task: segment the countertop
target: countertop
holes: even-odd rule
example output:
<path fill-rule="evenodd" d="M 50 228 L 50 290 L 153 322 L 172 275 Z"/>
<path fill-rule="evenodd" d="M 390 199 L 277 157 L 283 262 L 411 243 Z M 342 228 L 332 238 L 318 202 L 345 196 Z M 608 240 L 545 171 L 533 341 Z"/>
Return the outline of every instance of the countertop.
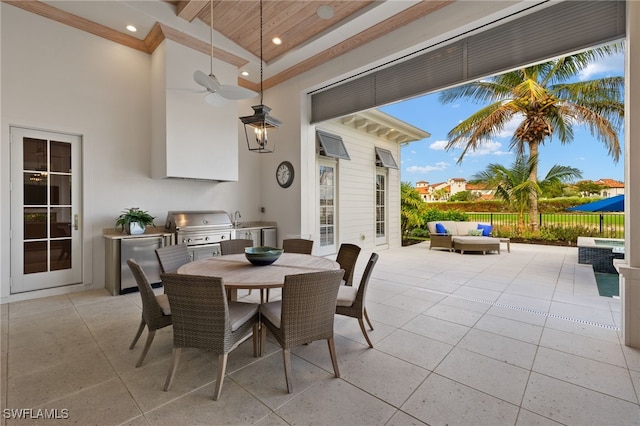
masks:
<path fill-rule="evenodd" d="M 241 229 L 258 228 L 277 227 L 277 223 L 275 222 L 261 221 L 249 221 L 247 222 L 239 222 L 237 227 L 234 227 L 234 229 Z"/>
<path fill-rule="evenodd" d="M 103 234 L 104 238 L 111 239 L 120 239 L 137 238 L 153 236 L 159 236 L 172 235 L 172 233 L 167 231 L 165 227 L 147 227 L 144 234 L 132 235 L 114 228 L 107 228 L 103 229 Z"/>
<path fill-rule="evenodd" d="M 173 235 L 164 227 L 147 227 L 147 228 L 144 234 L 132 235 L 114 228 L 107 228 L 103 229 L 103 237 L 109 239 L 119 239 L 136 238 L 154 236 L 158 236 Z M 254 221 L 252 222 L 239 222 L 238 226 L 232 229 L 241 230 L 260 228 L 278 227 L 276 222 L 260 221 Z"/>

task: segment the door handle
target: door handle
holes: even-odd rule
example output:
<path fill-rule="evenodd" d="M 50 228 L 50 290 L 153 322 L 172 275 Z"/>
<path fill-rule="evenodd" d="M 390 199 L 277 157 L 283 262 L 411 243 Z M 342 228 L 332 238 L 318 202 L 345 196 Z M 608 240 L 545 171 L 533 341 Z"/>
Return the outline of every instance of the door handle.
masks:
<path fill-rule="evenodd" d="M 76 214 L 74 216 L 74 230 L 78 230 L 79 228 L 79 216 L 80 215 Z"/>

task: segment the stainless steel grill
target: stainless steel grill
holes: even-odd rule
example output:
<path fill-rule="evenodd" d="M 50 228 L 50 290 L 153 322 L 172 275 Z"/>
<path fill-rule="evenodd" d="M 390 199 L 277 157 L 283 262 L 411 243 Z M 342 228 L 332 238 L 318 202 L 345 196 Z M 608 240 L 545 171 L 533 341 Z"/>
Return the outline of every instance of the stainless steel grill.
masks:
<path fill-rule="evenodd" d="M 233 224 L 229 215 L 226 211 L 216 210 L 210 211 L 169 211 L 165 226 L 170 232 L 175 232 L 176 244 L 186 244 L 189 248 L 192 259 L 195 260 L 215 256 L 220 254 L 220 241 L 231 239 Z"/>

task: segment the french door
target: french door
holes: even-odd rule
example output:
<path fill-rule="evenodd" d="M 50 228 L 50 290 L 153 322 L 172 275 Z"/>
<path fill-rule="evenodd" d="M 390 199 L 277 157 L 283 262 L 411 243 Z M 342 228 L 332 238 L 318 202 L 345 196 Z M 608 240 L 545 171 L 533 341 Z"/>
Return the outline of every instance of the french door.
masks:
<path fill-rule="evenodd" d="M 78 283 L 82 282 L 82 254 L 80 220 L 81 194 L 81 140 L 80 136 L 16 127 L 10 127 L 11 151 L 11 293 L 18 293 Z"/>
<path fill-rule="evenodd" d="M 375 198 L 376 202 L 375 221 L 376 241 L 376 245 L 387 244 L 387 216 L 388 218 L 387 209 L 387 172 L 378 170 L 376 174 L 376 186 L 375 190 L 376 194 Z"/>
<path fill-rule="evenodd" d="M 317 183 L 318 193 L 318 207 L 319 247 L 316 253 L 321 256 L 336 253 L 337 249 L 336 236 L 337 238 L 336 219 L 337 215 L 336 206 L 336 163 L 329 160 L 318 160 L 318 167 Z"/>

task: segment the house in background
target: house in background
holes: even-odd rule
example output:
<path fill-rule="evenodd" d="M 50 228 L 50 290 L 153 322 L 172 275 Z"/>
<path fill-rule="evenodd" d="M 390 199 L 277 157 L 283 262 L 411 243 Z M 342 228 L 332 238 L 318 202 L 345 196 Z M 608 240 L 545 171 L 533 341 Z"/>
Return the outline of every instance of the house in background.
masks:
<path fill-rule="evenodd" d="M 618 180 L 603 178 L 605 179 L 600 179 L 594 182 L 595 183 L 604 186 L 600 194 L 603 198 L 607 198 L 618 195 L 624 195 L 625 191 L 625 186 L 624 182 L 616 181 Z"/>
<path fill-rule="evenodd" d="M 448 201 L 454 195 L 461 192 L 468 191 L 476 197 L 480 199 L 487 200 L 493 199 L 493 190 L 487 188 L 482 185 L 469 183 L 463 178 L 450 178 L 445 182 L 430 184 L 425 181 L 420 181 L 416 182 L 416 189 L 424 202 L 441 202 Z"/>

